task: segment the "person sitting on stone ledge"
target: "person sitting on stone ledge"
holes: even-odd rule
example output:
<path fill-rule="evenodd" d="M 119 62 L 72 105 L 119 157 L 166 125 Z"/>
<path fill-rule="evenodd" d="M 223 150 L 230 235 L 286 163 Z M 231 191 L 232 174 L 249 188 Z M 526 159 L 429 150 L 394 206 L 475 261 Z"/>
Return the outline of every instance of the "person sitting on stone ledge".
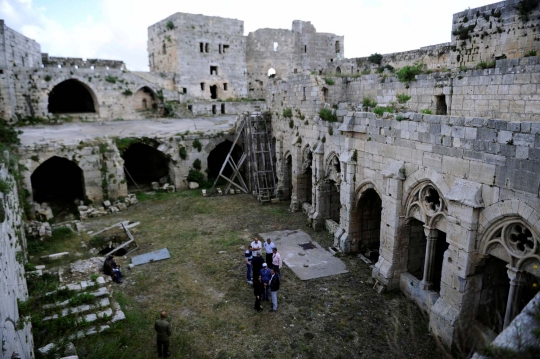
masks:
<path fill-rule="evenodd" d="M 103 266 L 105 274 L 111 276 L 112 279 L 117 283 L 122 283 L 122 275 L 120 270 L 120 266 L 115 263 L 113 255 L 109 255 L 106 259 Z"/>

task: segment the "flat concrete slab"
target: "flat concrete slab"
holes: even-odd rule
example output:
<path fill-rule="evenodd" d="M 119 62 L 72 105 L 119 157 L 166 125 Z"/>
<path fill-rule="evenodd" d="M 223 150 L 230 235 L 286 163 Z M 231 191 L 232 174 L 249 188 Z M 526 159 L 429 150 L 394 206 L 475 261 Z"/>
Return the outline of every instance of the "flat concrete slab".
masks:
<path fill-rule="evenodd" d="M 157 261 L 171 258 L 171 256 L 167 248 L 163 248 L 163 249 L 158 250 L 140 255 L 131 258 L 132 264 L 135 266 L 153 262 Z"/>
<path fill-rule="evenodd" d="M 24 133 L 20 136 L 22 145 L 30 145 L 36 143 L 50 143 L 54 142 L 66 144 L 75 144 L 85 140 L 107 137 L 138 137 L 142 136 L 151 137 L 162 137 L 172 136 L 186 131 L 195 132 L 203 132 L 208 133 L 224 131 L 231 129 L 236 121 L 237 115 L 227 115 L 229 116 L 201 117 L 190 119 L 159 119 L 137 120 L 114 121 L 104 122 L 88 122 L 66 123 L 59 125 L 40 125 L 23 127 L 19 128 Z"/>
<path fill-rule="evenodd" d="M 277 231 L 259 234 L 263 240 L 270 238 L 275 244 L 285 264 L 302 280 L 306 280 L 345 273 L 348 272 L 344 263 L 338 258 L 333 256 L 331 253 L 324 249 L 307 234 L 301 230 L 288 230 L 284 231 Z"/>

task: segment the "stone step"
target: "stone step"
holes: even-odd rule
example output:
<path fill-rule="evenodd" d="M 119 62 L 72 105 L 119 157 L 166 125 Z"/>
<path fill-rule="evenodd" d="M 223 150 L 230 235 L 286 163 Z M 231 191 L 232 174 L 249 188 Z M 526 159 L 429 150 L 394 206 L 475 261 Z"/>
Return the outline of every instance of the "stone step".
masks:
<path fill-rule="evenodd" d="M 43 305 L 42 308 L 45 309 L 49 309 L 57 307 L 64 307 L 68 305 L 70 300 L 66 300 L 66 301 L 58 303 L 48 304 Z M 99 288 L 97 291 L 90 293 L 96 297 L 100 297 L 104 296 L 109 295 L 109 291 L 105 287 L 101 287 L 103 288 Z"/>
<path fill-rule="evenodd" d="M 51 320 L 53 319 L 57 319 L 60 317 L 64 317 L 71 314 L 77 314 L 86 312 L 91 310 L 108 307 L 110 306 L 109 298 L 103 298 L 96 304 L 87 304 L 72 308 L 64 308 L 60 314 L 56 314 L 43 318 L 43 321 Z"/>

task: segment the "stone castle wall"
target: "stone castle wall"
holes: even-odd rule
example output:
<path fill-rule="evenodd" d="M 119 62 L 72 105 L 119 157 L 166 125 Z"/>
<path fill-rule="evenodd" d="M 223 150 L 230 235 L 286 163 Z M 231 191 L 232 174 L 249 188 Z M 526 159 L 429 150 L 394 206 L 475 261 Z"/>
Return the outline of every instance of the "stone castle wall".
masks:
<path fill-rule="evenodd" d="M 343 36 L 338 36 L 333 34 L 317 33 L 315 27 L 309 22 L 293 21 L 292 30 L 276 29 L 260 29 L 248 34 L 246 55 L 248 78 L 248 93 L 250 98 L 265 98 L 267 80 L 271 81 L 268 77 L 268 71 L 272 68 L 275 72 L 275 77 L 286 78 L 294 74 L 302 74 L 324 69 L 330 61 L 335 61 L 343 59 Z"/>
<path fill-rule="evenodd" d="M 290 79 L 286 82 L 275 80 L 269 84 L 267 102 L 281 109 L 291 107 L 299 109 L 304 114 L 314 118 L 324 104 L 336 105 L 343 101 L 361 107 L 364 98 L 371 98 L 383 107 L 398 102 L 396 95 L 401 94 L 412 96 L 404 105 L 402 111 L 419 112 L 426 109 L 435 114 L 440 113 L 440 101 L 444 102 L 447 115 L 474 117 L 490 117 L 517 121 L 540 122 L 540 97 L 536 90 L 540 80 L 540 57 L 528 57 L 514 60 L 497 60 L 495 69 L 471 70 L 456 72 L 439 72 L 417 75 L 416 80 L 406 83 L 402 83 L 390 73 L 364 75 L 356 78 L 343 77 L 299 76 Z M 335 83 L 331 85 L 327 84 L 330 77 Z"/>
<path fill-rule="evenodd" d="M 2 348 L 0 355 L 0 359 L 8 359 L 12 357 L 13 352 L 19 352 L 20 358 L 27 359 L 33 358 L 33 338 L 31 330 L 31 324 L 26 322 L 20 317 L 17 302 L 26 300 L 28 293 L 25 277 L 24 264 L 26 241 L 22 218 L 21 205 L 18 198 L 18 190 L 15 181 L 6 164 L 8 160 L 0 165 L 0 181 L 8 188 L 0 192 L 0 251 L 1 255 L 0 268 L 0 341 Z M 7 152 L 2 155 L 7 157 Z"/>
<path fill-rule="evenodd" d="M 222 99 L 243 97 L 247 96 L 246 57 L 246 41 L 243 35 L 244 27 L 243 21 L 232 19 L 180 13 L 177 13 L 149 27 L 148 32 L 148 50 L 151 72 L 168 72 L 176 74 L 175 82 L 178 88 L 195 98 L 207 100 L 211 99 L 211 86 L 216 86 L 216 99 Z M 217 68 L 214 72 L 211 67 Z"/>

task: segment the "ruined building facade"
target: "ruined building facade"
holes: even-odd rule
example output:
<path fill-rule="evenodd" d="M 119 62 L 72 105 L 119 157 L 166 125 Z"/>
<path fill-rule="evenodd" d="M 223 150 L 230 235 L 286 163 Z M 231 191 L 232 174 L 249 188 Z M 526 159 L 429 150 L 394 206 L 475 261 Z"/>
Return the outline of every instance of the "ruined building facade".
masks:
<path fill-rule="evenodd" d="M 193 115 L 217 115 L 259 110 L 271 112 L 281 200 L 290 201 L 291 211 L 304 211 L 313 227 L 333 233 L 336 250 L 361 253 L 373 261 L 374 288 L 378 290 L 401 290 L 428 314 L 432 332 L 448 345 L 458 345 L 464 330 L 471 345 L 482 338 L 492 338 L 503 330 L 538 291 L 540 252 L 540 59 L 537 55 L 540 7 L 524 10 L 521 1 L 509 0 L 454 14 L 451 42 L 383 56 L 379 65 L 366 58 L 344 59 L 344 37 L 318 33 L 309 22 L 294 21 L 291 30 L 260 29 L 243 37 L 243 21 L 177 13 L 149 28 L 148 47 L 150 73 L 126 72 L 122 63 L 92 60 L 53 58 L 40 54 L 39 45 L 3 26 L 4 43 L 9 40 L 29 53 L 22 67 L 21 50 L 2 54 L 2 117 L 12 120 L 26 116 L 54 116 L 48 110 L 58 86 L 67 82 L 90 93 L 85 103 L 94 106 L 94 112 L 83 113 L 87 120 L 138 119 L 154 108 L 166 110 L 172 101 Z M 73 180 L 83 178 L 80 187 L 83 195 L 95 202 L 123 197 L 127 192 L 124 164 L 130 161 L 126 153 L 137 146 L 163 165 L 158 176 L 166 176 L 178 187 L 185 187 L 189 169 L 198 158 L 203 170 L 215 171 L 216 154 L 230 150 L 231 133 L 191 133 L 166 137 L 154 134 L 134 142 L 102 140 L 64 140 L 59 143 L 26 145 L 20 149 L 21 163 L 29 169 L 23 181 L 31 196 L 39 190 L 39 169 L 64 159 L 73 164 Z M 403 82 L 388 69 L 423 64 L 423 73 Z M 398 113 L 375 114 L 363 101 L 368 98 L 382 106 L 397 108 Z M 321 108 L 336 117 L 325 120 Z M 265 98 L 257 102 L 240 101 Z"/>

